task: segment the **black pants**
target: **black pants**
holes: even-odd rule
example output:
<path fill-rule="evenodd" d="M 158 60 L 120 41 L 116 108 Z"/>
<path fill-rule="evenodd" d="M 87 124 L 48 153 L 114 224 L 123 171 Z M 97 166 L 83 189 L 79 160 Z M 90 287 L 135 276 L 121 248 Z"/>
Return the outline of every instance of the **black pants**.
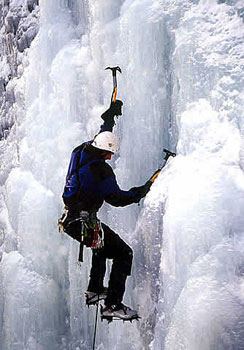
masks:
<path fill-rule="evenodd" d="M 106 259 L 113 259 L 112 269 L 110 275 L 108 287 L 108 296 L 105 301 L 106 306 L 120 303 L 122 301 L 125 290 L 126 277 L 131 274 L 131 270 L 133 255 L 133 251 L 119 236 L 106 225 L 102 223 L 102 227 L 104 231 L 104 247 L 101 249 L 93 250 L 92 265 L 90 275 L 90 279 L 88 287 L 88 291 L 97 292 L 97 293 L 102 292 L 104 287 L 103 283 L 106 270 Z M 69 229 L 64 231 L 70 235 L 70 236 L 80 242 L 80 235 L 81 225 L 79 221 L 69 224 Z"/>

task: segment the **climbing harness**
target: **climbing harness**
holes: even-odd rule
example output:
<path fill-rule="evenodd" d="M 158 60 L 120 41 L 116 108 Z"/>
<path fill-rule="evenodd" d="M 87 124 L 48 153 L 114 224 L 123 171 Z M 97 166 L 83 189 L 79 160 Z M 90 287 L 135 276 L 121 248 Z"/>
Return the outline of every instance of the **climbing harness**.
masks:
<path fill-rule="evenodd" d="M 118 66 L 114 67 L 109 67 L 105 68 L 105 70 L 110 69 L 112 71 L 113 83 L 113 90 L 111 98 L 111 102 L 115 102 L 116 101 L 117 93 L 117 80 L 116 73 L 118 70 L 121 74 L 122 73 L 121 68 Z"/>
<path fill-rule="evenodd" d="M 97 218 L 96 213 L 90 213 L 86 211 L 80 211 L 79 215 L 73 219 L 69 217 L 69 210 L 65 207 L 63 213 L 61 217 L 58 221 L 58 228 L 61 233 L 65 232 L 69 235 L 69 229 L 70 225 L 78 221 L 81 223 L 80 242 L 80 248 L 78 261 L 83 263 L 83 249 L 84 245 L 94 250 L 101 249 L 104 247 L 104 231 L 102 227 L 101 221 Z"/>
<path fill-rule="evenodd" d="M 81 242 L 82 244 L 92 248 L 93 249 L 98 249 L 103 248 L 104 244 L 104 233 L 100 220 L 97 218 L 96 213 L 90 213 L 86 211 L 81 211 L 79 217 L 71 221 L 70 222 L 69 224 L 77 220 L 81 222 Z"/>

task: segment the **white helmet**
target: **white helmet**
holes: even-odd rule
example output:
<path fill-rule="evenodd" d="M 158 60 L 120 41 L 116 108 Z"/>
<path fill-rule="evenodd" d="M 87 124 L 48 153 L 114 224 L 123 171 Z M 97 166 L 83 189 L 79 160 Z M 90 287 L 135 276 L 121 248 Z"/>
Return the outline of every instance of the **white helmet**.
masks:
<path fill-rule="evenodd" d="M 119 147 L 119 141 L 115 134 L 109 131 L 105 131 L 100 133 L 93 139 L 92 146 L 99 149 L 108 151 L 114 153 L 118 151 Z"/>

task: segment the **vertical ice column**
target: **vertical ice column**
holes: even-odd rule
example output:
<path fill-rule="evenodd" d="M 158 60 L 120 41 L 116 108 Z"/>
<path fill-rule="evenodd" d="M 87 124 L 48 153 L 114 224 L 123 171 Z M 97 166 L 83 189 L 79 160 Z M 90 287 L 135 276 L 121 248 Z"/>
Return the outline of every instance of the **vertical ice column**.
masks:
<path fill-rule="evenodd" d="M 124 101 L 124 113 L 117 123 L 115 130 L 119 135 L 121 142 L 120 151 L 114 165 L 119 184 L 125 189 L 144 183 L 156 168 L 160 165 L 163 155 L 162 149 L 173 143 L 171 132 L 171 63 L 170 58 L 172 53 L 172 49 L 165 22 L 164 16 L 154 18 L 153 5 L 151 1 L 125 2 L 119 7 L 118 2 L 106 1 L 102 3 L 92 0 L 89 4 L 90 15 L 89 20 L 89 40 L 93 62 L 96 67 L 103 67 L 120 65 L 122 69 L 122 75 L 118 74 L 118 97 Z M 137 205 L 122 209 L 107 207 L 102 216 L 122 237 L 132 244 L 135 251 L 135 265 L 141 264 L 143 246 L 138 245 L 138 237 L 142 233 L 138 232 L 133 235 L 137 217 L 140 210 Z M 107 329 L 102 324 L 98 334 L 98 340 L 105 346 L 118 349 L 129 349 L 133 346 L 138 349 L 142 346 L 135 324 L 131 327 L 124 327 L 114 324 L 110 326 L 113 330 L 113 335 L 107 333 Z M 108 106 L 112 88 L 111 75 L 107 74 L 100 77 L 100 81 L 104 81 L 101 87 L 101 101 Z M 128 290 L 125 301 L 138 308 L 137 290 L 133 298 L 133 277 L 128 280 Z M 153 234 L 154 220 L 152 215 L 151 229 L 148 234 Z"/>
<path fill-rule="evenodd" d="M 137 231 L 142 233 L 143 254 L 139 270 L 141 280 L 138 280 L 140 304 L 145 315 L 150 311 L 141 328 L 141 334 L 152 349 L 170 349 L 174 348 L 199 349 L 227 349 L 243 347 L 243 309 L 239 307 L 243 302 L 242 280 L 243 276 L 243 218 L 240 214 L 243 210 L 243 196 L 244 180 L 241 165 L 242 156 L 241 139 L 242 123 L 239 119 L 243 113 L 240 99 L 243 95 L 243 81 L 241 47 L 243 43 L 243 21 L 238 15 L 238 7 L 241 3 L 231 2 L 221 3 L 200 1 L 199 4 L 189 4 L 182 12 L 184 6 L 169 1 L 167 10 L 168 20 L 175 34 L 175 49 L 172 64 L 175 81 L 172 98 L 179 128 L 178 155 L 155 183 L 145 203 L 146 207 L 139 220 Z M 149 290 L 149 299 L 144 296 L 144 290 Z M 155 262 L 158 262 L 156 271 L 158 283 L 155 279 Z M 156 250 L 161 255 L 161 259 L 157 260 Z M 161 6 L 162 13 L 166 10 Z"/>
<path fill-rule="evenodd" d="M 87 124 L 85 120 L 80 122 L 83 109 L 79 100 L 85 98 L 84 85 L 86 80 L 81 77 L 82 65 L 86 65 L 89 59 L 88 50 L 80 46 L 80 37 L 84 28 L 75 26 L 72 19 L 72 9 L 64 1 L 42 2 L 40 9 L 40 30 L 28 53 L 28 57 L 23 57 L 24 77 L 16 81 L 15 91 L 18 96 L 18 104 L 16 104 L 16 114 L 23 114 L 18 126 L 19 144 L 19 166 L 12 169 L 3 188 L 6 209 L 2 214 L 5 221 L 5 252 L 2 259 L 1 280 L 1 327 L 1 343 L 4 350 L 17 348 L 34 349 L 65 349 L 69 346 L 70 318 L 70 307 L 67 297 L 69 288 L 68 239 L 59 235 L 57 231 L 56 221 L 62 207 L 60 196 L 70 151 L 82 134 L 86 136 L 86 128 L 81 132 L 82 123 Z M 3 144 L 4 153 L 3 158 L 5 164 L 10 158 L 11 148 L 9 144 L 12 139 L 8 138 L 9 143 Z M 15 241 L 15 246 L 7 244 L 11 240 Z"/>

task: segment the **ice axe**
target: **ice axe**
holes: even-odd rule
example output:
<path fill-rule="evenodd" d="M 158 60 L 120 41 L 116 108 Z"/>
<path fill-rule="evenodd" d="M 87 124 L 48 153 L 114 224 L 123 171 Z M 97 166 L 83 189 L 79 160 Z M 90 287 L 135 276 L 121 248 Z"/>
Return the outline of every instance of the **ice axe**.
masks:
<path fill-rule="evenodd" d="M 112 71 L 113 83 L 113 90 L 111 98 L 111 102 L 115 102 L 116 101 L 117 93 L 117 79 L 116 74 L 118 70 L 121 74 L 122 73 L 121 68 L 118 66 L 115 67 L 109 67 L 105 68 L 105 70 L 110 69 Z"/>
<path fill-rule="evenodd" d="M 176 155 L 177 154 L 166 149 L 163 149 L 164 153 L 165 151 L 165 156 L 163 160 L 163 164 L 161 166 L 153 175 L 150 179 L 151 182 L 153 183 L 158 176 L 161 171 L 166 164 L 166 163 L 170 156 L 175 157 Z"/>

